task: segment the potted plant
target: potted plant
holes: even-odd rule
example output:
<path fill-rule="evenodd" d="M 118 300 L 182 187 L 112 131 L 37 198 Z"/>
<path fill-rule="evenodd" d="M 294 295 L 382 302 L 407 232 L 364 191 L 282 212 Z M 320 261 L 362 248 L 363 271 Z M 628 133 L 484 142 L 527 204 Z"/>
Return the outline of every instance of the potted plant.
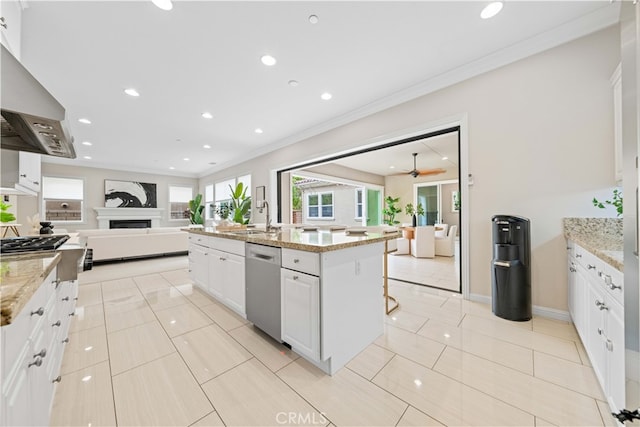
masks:
<path fill-rule="evenodd" d="M 417 206 L 416 210 L 416 214 L 418 217 L 423 216 L 425 215 L 425 211 L 423 206 L 421 205 L 423 204 L 418 203 Z"/>
<path fill-rule="evenodd" d="M 382 210 L 385 217 L 383 222 L 388 225 L 396 225 L 401 223 L 395 219 L 395 216 L 403 210 L 395 205 L 399 202 L 399 198 L 393 198 L 390 196 L 385 197 L 386 208 Z"/>
<path fill-rule="evenodd" d="M 417 218 L 416 214 L 417 212 L 412 203 L 408 203 L 405 207 L 405 213 L 411 217 L 412 219 L 412 226 L 416 228 L 417 222 Z"/>
<path fill-rule="evenodd" d="M 614 206 L 616 209 L 618 217 L 622 216 L 623 212 L 623 193 L 615 188 L 613 191 L 613 200 L 606 200 L 603 202 L 598 201 L 594 196 L 592 202 L 594 206 L 603 209 L 607 206 L 604 204 Z"/>
<path fill-rule="evenodd" d="M 232 221 L 239 224 L 247 224 L 250 218 L 251 198 L 250 196 L 246 196 L 247 189 L 242 182 L 238 182 L 235 189 L 230 185 L 229 187 L 231 191 L 231 204 L 230 209 L 233 216 Z"/>
<path fill-rule="evenodd" d="M 197 194 L 195 198 L 189 201 L 189 217 L 191 225 L 202 226 L 204 222 L 204 217 L 203 219 L 202 213 L 204 209 L 204 205 L 201 204 L 202 198 L 202 194 Z"/>
<path fill-rule="evenodd" d="M 6 211 L 13 205 L 9 205 L 3 202 L 0 202 L 0 222 L 4 223 L 8 223 L 16 220 L 16 218 L 14 214 Z"/>

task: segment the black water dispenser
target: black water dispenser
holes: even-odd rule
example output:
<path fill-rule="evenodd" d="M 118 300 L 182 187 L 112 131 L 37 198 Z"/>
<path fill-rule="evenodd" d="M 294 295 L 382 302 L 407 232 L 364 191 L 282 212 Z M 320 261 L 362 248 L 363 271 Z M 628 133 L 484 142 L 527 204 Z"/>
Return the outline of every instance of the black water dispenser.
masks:
<path fill-rule="evenodd" d="M 526 321 L 531 319 L 532 315 L 531 292 L 530 239 L 530 221 L 526 218 L 507 215 L 496 215 L 492 217 L 493 258 L 491 267 L 492 275 L 492 310 L 495 315 L 505 319 L 517 321 Z"/>

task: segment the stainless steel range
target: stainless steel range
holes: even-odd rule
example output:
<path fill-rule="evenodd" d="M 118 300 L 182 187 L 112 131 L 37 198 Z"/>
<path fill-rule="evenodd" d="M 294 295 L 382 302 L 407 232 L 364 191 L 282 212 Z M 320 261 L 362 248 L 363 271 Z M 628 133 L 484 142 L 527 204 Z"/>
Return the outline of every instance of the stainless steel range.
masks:
<path fill-rule="evenodd" d="M 69 235 L 47 235 L 45 236 L 32 236 L 1 239 L 0 248 L 0 254 L 7 256 L 43 251 L 56 251 L 60 253 L 62 258 L 57 267 L 58 277 L 63 281 L 77 279 L 79 271 L 90 270 L 92 267 L 91 250 L 86 248 L 86 243 L 76 240 L 72 242 Z"/>

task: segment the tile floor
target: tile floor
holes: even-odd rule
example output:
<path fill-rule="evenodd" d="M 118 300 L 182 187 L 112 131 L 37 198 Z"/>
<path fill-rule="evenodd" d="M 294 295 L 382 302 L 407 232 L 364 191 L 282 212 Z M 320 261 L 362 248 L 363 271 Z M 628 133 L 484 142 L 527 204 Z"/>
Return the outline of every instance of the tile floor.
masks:
<path fill-rule="evenodd" d="M 459 241 L 456 241 L 455 252 L 454 257 L 435 256 L 434 258 L 416 258 L 411 255 L 393 255 L 388 257 L 388 261 L 389 277 L 403 281 L 411 282 L 456 292 L 460 292 L 460 261 Z"/>
<path fill-rule="evenodd" d="M 63 379 L 56 390 L 51 425 L 188 426 L 267 426 L 290 425 L 344 426 L 529 425 L 614 425 L 603 397 L 572 324 L 540 318 L 518 324 L 494 317 L 486 305 L 462 300 L 459 294 L 391 281 L 391 292 L 400 300 L 401 308 L 386 318 L 386 332 L 334 376 L 328 376 L 192 286 L 188 277 L 186 256 L 99 266 L 80 276 L 78 307 L 63 364 Z"/>

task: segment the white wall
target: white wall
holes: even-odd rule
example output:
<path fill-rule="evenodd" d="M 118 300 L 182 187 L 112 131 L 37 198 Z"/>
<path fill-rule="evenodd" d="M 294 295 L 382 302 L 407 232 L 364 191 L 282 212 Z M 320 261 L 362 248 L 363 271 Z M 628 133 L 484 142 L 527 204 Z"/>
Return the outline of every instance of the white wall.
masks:
<path fill-rule="evenodd" d="M 590 201 L 594 196 L 606 197 L 614 183 L 613 158 L 613 101 L 609 78 L 620 59 L 619 27 L 615 26 L 430 94 L 340 127 L 325 133 L 227 169 L 201 180 L 201 186 L 215 178 L 251 170 L 254 185 L 265 185 L 275 194 L 270 181 L 270 170 L 371 143 L 378 137 L 464 113 L 468 116 L 469 171 L 474 177 L 474 185 L 469 190 L 470 252 L 470 290 L 472 294 L 490 295 L 491 217 L 495 213 L 518 214 L 532 219 L 532 254 L 533 304 L 566 311 L 566 250 L 561 224 L 563 217 L 607 215 L 604 211 L 593 208 Z"/>
<path fill-rule="evenodd" d="M 66 223 L 57 224 L 57 228 L 62 228 L 72 231 L 79 229 L 89 229 L 98 228 L 94 207 L 104 207 L 105 180 L 123 180 L 144 182 L 157 184 L 157 200 L 158 208 L 165 208 L 160 226 L 177 226 L 188 225 L 189 220 L 169 220 L 169 208 L 168 203 L 169 185 L 192 185 L 195 195 L 198 189 L 198 180 L 193 178 L 187 178 L 103 169 L 71 166 L 49 163 L 42 163 L 42 176 L 51 176 L 77 178 L 83 178 L 85 198 L 83 208 L 83 215 L 85 220 L 82 224 Z M 40 197 L 25 197 L 19 196 L 18 222 L 23 224 L 21 234 L 28 232 L 26 217 L 38 212 L 43 217 Z"/>

